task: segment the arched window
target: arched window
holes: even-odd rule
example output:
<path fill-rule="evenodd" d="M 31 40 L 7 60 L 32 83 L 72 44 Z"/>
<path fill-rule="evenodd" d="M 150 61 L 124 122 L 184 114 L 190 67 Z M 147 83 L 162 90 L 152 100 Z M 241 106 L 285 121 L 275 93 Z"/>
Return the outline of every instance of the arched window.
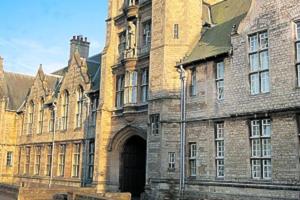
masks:
<path fill-rule="evenodd" d="M 34 102 L 32 101 L 30 101 L 28 109 L 28 120 L 27 118 L 28 122 L 27 125 L 28 129 L 27 130 L 27 134 L 31 134 L 33 133 L 33 129 L 34 115 Z"/>
<path fill-rule="evenodd" d="M 62 128 L 63 130 L 67 130 L 68 117 L 69 111 L 69 92 L 66 90 L 63 95 L 63 99 L 62 112 Z"/>
<path fill-rule="evenodd" d="M 80 85 L 79 88 L 78 87 L 76 94 L 77 92 L 77 96 L 76 113 L 76 128 L 80 128 L 82 125 L 82 121 L 83 105 L 83 89 Z"/>
<path fill-rule="evenodd" d="M 39 118 L 38 125 L 38 132 L 40 135 L 43 131 L 43 127 L 44 113 L 44 100 L 45 99 L 41 98 L 39 108 L 39 116 L 38 120 Z"/>

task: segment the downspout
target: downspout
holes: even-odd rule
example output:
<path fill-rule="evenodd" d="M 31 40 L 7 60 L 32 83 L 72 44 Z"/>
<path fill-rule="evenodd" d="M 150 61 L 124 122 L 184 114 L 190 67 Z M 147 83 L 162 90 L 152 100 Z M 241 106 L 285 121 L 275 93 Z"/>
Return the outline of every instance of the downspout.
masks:
<path fill-rule="evenodd" d="M 186 73 L 183 67 L 183 65 L 180 65 L 180 75 L 181 83 L 180 108 L 181 112 L 180 127 L 180 183 L 179 192 L 180 198 L 181 200 L 184 196 L 185 186 L 185 146 L 186 132 L 185 134 L 186 128 Z"/>

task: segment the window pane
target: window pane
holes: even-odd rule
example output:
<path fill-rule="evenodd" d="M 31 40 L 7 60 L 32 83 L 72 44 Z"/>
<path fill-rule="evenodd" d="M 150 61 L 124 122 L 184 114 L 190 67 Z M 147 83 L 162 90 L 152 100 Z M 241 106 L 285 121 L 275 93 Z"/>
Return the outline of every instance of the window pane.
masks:
<path fill-rule="evenodd" d="M 224 177 L 224 160 L 223 159 L 221 160 L 217 160 L 217 176 L 220 177 Z"/>
<path fill-rule="evenodd" d="M 268 157 L 271 156 L 271 143 L 270 139 L 263 139 L 262 142 L 262 152 L 264 157 Z"/>
<path fill-rule="evenodd" d="M 251 54 L 250 57 L 250 64 L 251 72 L 252 72 L 258 71 L 259 67 L 259 64 L 258 53 L 254 53 L 256 54 Z"/>
<path fill-rule="evenodd" d="M 224 99 L 224 81 L 218 81 L 217 84 L 217 96 L 218 100 L 220 100 Z"/>
<path fill-rule="evenodd" d="M 217 79 L 224 79 L 224 62 L 220 62 L 218 63 L 217 64 Z"/>
<path fill-rule="evenodd" d="M 262 72 L 261 75 L 261 92 L 264 93 L 269 92 L 270 88 L 269 87 L 269 73 L 268 71 L 266 72 Z"/>
<path fill-rule="evenodd" d="M 259 120 L 255 120 L 251 121 L 251 135 L 252 137 L 256 137 L 260 136 L 260 125 Z"/>
<path fill-rule="evenodd" d="M 264 51 L 260 53 L 260 58 L 261 68 L 262 70 L 270 68 L 269 67 L 269 58 L 268 51 Z"/>
<path fill-rule="evenodd" d="M 251 36 L 249 40 L 250 46 L 250 51 L 252 52 L 257 51 L 258 47 L 258 39 L 257 35 L 253 35 L 255 36 Z"/>
<path fill-rule="evenodd" d="M 223 139 L 224 137 L 224 123 L 218 123 L 217 126 L 217 139 Z"/>
<path fill-rule="evenodd" d="M 250 77 L 251 81 L 251 94 L 258 94 L 259 92 L 259 75 L 257 72 L 256 74 L 252 74 Z"/>
<path fill-rule="evenodd" d="M 297 75 L 298 81 L 298 87 L 300 87 L 300 64 L 298 64 L 297 67 L 297 71 L 298 77 Z"/>
<path fill-rule="evenodd" d="M 253 139 L 252 141 L 251 139 L 252 145 L 252 157 L 259 157 L 261 156 L 260 149 L 261 144 L 260 143 L 260 139 Z"/>
<path fill-rule="evenodd" d="M 261 164 L 260 160 L 252 160 L 252 177 L 255 178 L 260 178 L 261 176 Z"/>
<path fill-rule="evenodd" d="M 261 49 L 268 48 L 268 34 L 266 31 L 265 33 L 261 33 L 260 36 L 260 47 Z"/>
<path fill-rule="evenodd" d="M 270 119 L 264 119 L 266 120 L 262 120 L 262 135 L 268 137 L 272 136 L 271 135 L 271 123 Z"/>
<path fill-rule="evenodd" d="M 265 160 L 261 161 L 263 162 L 263 178 L 267 179 L 271 178 L 272 174 L 272 169 L 271 160 Z"/>

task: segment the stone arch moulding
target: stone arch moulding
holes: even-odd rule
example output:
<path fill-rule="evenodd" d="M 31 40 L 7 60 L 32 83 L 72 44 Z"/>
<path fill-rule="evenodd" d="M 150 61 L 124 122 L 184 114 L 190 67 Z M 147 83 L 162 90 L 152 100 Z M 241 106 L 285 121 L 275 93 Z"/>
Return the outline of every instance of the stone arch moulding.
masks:
<path fill-rule="evenodd" d="M 128 139 L 133 136 L 138 136 L 142 138 L 146 141 L 147 139 L 147 133 L 144 129 L 137 127 L 129 125 L 116 132 L 112 137 L 111 136 L 108 147 L 108 151 L 111 151 L 117 148 L 120 148 L 127 140 Z"/>

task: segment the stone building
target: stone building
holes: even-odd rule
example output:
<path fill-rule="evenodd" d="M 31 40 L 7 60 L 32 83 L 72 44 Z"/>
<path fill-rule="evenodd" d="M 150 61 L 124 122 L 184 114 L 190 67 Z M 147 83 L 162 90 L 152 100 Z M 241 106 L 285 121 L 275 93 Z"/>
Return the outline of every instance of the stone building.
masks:
<path fill-rule="evenodd" d="M 9 72 L 4 71 L 3 66 L 3 58 L 0 57 L 0 139 L 0 182 L 5 183 L 10 183 L 10 184 L 14 182 L 13 177 L 16 171 L 16 166 L 18 165 L 16 148 L 17 144 L 17 132 L 21 130 L 19 130 L 19 123 L 20 119 L 16 112 L 23 102 L 27 94 L 28 89 L 33 82 L 33 77 L 21 74 Z"/>
<path fill-rule="evenodd" d="M 107 21 L 107 40 L 102 56 L 100 100 L 98 127 L 96 134 L 96 172 L 94 178 L 98 190 L 128 191 L 137 196 L 142 193 L 148 199 L 174 199 L 178 198 L 179 168 L 180 88 L 178 66 L 182 65 L 186 71 L 187 81 L 186 159 L 186 185 L 184 194 L 186 199 L 299 199 L 299 142 L 298 119 L 299 105 L 298 76 L 299 44 L 300 24 L 299 1 L 292 0 L 284 1 L 266 0 L 186 1 L 141 0 L 135 1 L 111 1 L 109 3 L 109 15 Z M 146 84 L 150 89 L 144 90 Z"/>
<path fill-rule="evenodd" d="M 95 137 L 97 109 L 99 94 L 101 53 L 89 58 L 89 41 L 81 36 L 74 36 L 70 45 L 70 56 L 68 66 L 58 71 L 51 74 L 45 74 L 41 65 L 35 77 L 31 77 L 12 73 L 7 73 L 3 71 L 2 61 L 1 64 L 1 110 L 0 114 L 1 120 L 1 136 L 3 139 L 1 145 L 1 182 L 13 183 L 24 186 L 45 185 L 86 186 L 93 181 Z"/>

